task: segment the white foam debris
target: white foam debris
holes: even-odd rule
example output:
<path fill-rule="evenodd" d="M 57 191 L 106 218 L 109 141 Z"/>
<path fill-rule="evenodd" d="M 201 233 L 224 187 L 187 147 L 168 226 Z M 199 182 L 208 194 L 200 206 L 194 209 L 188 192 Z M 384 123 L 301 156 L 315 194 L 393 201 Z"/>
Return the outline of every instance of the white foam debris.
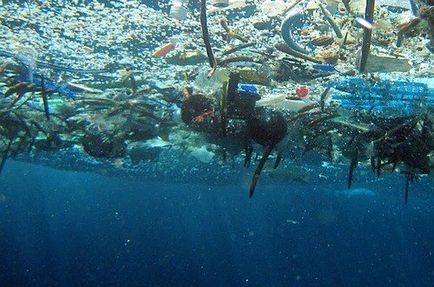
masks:
<path fill-rule="evenodd" d="M 198 11 L 190 9 L 186 18 L 181 21 L 176 21 L 167 14 L 148 7 L 139 0 L 112 1 L 107 4 L 102 4 L 95 1 L 87 5 L 77 5 L 68 1 L 64 6 L 58 6 L 56 1 L 31 2 L 29 6 L 10 3 L 3 5 L 0 14 L 0 19 L 4 25 L 0 25 L 1 36 L 0 49 L 17 53 L 20 47 L 33 47 L 37 60 L 73 68 L 99 70 L 108 69 L 114 73 L 126 66 L 133 66 L 138 79 L 161 80 L 178 89 L 196 80 L 192 87 L 209 93 L 221 88 L 221 81 L 211 81 L 200 76 L 196 77 L 195 72 L 203 70 L 208 74 L 208 67 L 201 32 Z M 230 0 L 227 7 L 214 7 L 210 3 L 209 8 L 215 9 L 216 13 L 208 15 L 208 22 L 213 48 L 218 59 L 223 59 L 222 51 L 244 43 L 240 40 L 234 38 L 228 39 L 220 22 L 225 17 L 232 32 L 237 32 L 255 46 L 242 51 L 246 57 L 259 57 L 259 53 L 272 53 L 277 59 L 271 64 L 272 71 L 284 55 L 273 48 L 275 44 L 282 41 L 279 22 L 290 12 L 278 13 L 297 1 L 241 0 Z M 404 55 L 405 62 L 397 71 L 417 76 L 432 74 L 433 59 L 423 46 L 423 37 L 405 37 L 403 45 L 399 48 L 395 45 L 397 25 L 402 24 L 399 15 L 379 6 L 384 21 L 379 23 L 374 20 L 374 26 L 373 47 L 381 47 L 393 56 L 398 53 Z M 347 59 L 338 61 L 335 68 L 340 71 L 347 71 L 355 67 L 355 52 L 361 41 L 362 27 L 348 26 L 350 40 L 342 53 Z M 321 12 L 307 13 L 296 8 L 305 5 L 305 0 L 291 10 L 306 14 L 308 18 L 296 33 L 305 33 L 300 38 L 302 44 L 307 44 L 310 36 L 323 33 L 318 27 L 322 20 Z M 332 58 L 339 48 L 337 39 L 330 47 L 316 47 L 313 55 L 321 59 Z M 176 48 L 165 57 L 157 58 L 151 55 L 171 40 L 176 42 Z M 334 17 L 339 25 L 354 19 L 348 15 L 335 14 Z M 266 97 L 278 96 L 280 92 L 271 86 L 267 94 L 261 93 Z M 377 2 L 382 5 L 403 5 L 405 1 L 383 1 Z M 281 87 L 292 89 L 291 81 L 277 83 Z M 350 4 L 365 6 L 365 1 L 353 0 Z M 336 5 L 336 0 L 330 0 L 326 3 L 330 6 Z M 261 70 L 265 64 L 257 64 L 254 69 Z M 315 79 L 307 85 L 312 86 L 320 82 Z M 263 28 L 256 28 L 252 23 L 262 24 Z M 257 10 L 254 14 L 249 14 L 253 7 Z M 266 72 L 267 76 L 273 78 L 272 72 Z M 288 101 L 279 102 L 292 106 Z M 239 62 L 233 65 L 247 65 Z M 374 42 L 380 38 L 382 43 Z M 392 65 L 388 58 L 387 65 Z"/>
<path fill-rule="evenodd" d="M 117 60 L 132 57 L 139 59 L 149 58 L 152 46 L 158 44 L 164 32 L 171 32 L 180 29 L 169 17 L 144 5 L 139 5 L 139 1 L 118 2 L 117 7 L 109 7 L 95 1 L 86 6 L 78 6 L 67 1 L 65 7 L 53 6 L 48 2 L 40 5 L 32 4 L 30 15 L 26 6 L 6 5 L 1 9 L 6 9 L 6 15 L 1 16 L 4 20 L 13 22 L 18 29 L 9 30 L 2 28 L 3 35 L 8 40 L 1 43 L 0 48 L 8 50 L 10 44 L 13 49 L 17 42 L 37 49 L 38 54 L 49 55 L 64 64 L 83 69 L 102 69 Z"/>
<path fill-rule="evenodd" d="M 157 138 L 150 139 L 146 141 L 145 141 L 144 145 L 151 148 L 160 147 L 167 147 L 171 145 L 171 143 L 166 141 L 165 141 L 159 137 L 155 137 Z"/>
<path fill-rule="evenodd" d="M 195 158 L 201 162 L 206 163 L 210 163 L 214 157 L 215 155 L 213 152 L 209 151 L 205 145 L 204 145 L 197 148 L 194 147 L 190 148 L 190 154 Z"/>

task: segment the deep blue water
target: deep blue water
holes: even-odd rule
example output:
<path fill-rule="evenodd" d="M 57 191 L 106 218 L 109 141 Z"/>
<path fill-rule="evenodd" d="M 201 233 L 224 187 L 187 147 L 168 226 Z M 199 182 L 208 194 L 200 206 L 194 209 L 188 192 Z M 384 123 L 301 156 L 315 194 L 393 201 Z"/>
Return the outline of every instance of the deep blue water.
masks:
<path fill-rule="evenodd" d="M 246 188 L 243 184 L 222 187 L 198 185 L 177 185 L 149 183 L 75 172 L 58 171 L 48 168 L 9 161 L 0 180 L 0 286 L 385 286 L 434 286 L 434 198 L 428 185 L 418 184 L 413 185 L 408 205 L 404 206 L 401 182 L 388 186 L 383 183 L 364 186 L 371 190 L 355 195 L 344 190 L 345 182 L 335 186 L 319 187 L 304 185 L 259 186 L 253 199 L 248 199 Z"/>

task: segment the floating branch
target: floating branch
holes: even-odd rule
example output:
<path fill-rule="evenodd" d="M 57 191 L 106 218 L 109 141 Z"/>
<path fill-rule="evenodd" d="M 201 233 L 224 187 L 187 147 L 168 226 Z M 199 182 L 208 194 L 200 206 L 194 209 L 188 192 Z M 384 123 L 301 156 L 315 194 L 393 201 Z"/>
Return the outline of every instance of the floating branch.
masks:
<path fill-rule="evenodd" d="M 325 106 L 325 102 L 327 99 L 331 88 L 330 86 L 328 87 L 321 93 L 320 98 L 320 108 L 321 112 L 324 112 Z"/>
<path fill-rule="evenodd" d="M 419 8 L 418 5 L 415 0 L 409 0 L 410 8 L 411 11 L 414 16 L 418 16 L 419 12 Z"/>
<path fill-rule="evenodd" d="M 348 184 L 348 189 L 351 189 L 353 180 L 354 171 L 358 164 L 359 158 L 359 153 L 360 139 L 358 135 L 357 135 L 351 140 L 350 147 L 350 163 L 348 175 L 347 186 Z"/>
<path fill-rule="evenodd" d="M 9 141 L 8 145 L 6 149 L 3 153 L 2 158 L 0 164 L 0 174 L 1 174 L 4 168 L 6 162 L 8 158 L 12 142 L 12 140 L 9 140 Z"/>
<path fill-rule="evenodd" d="M 342 2 L 344 6 L 345 10 L 346 9 L 348 13 L 353 14 L 352 10 L 349 3 L 350 3 L 351 0 L 342 0 Z"/>
<path fill-rule="evenodd" d="M 282 14 L 284 14 L 291 10 L 293 8 L 301 2 L 303 0 L 297 0 L 293 1 L 287 1 L 292 3 L 289 3 L 287 7 L 282 10 Z"/>
<path fill-rule="evenodd" d="M 295 57 L 312 62 L 319 64 L 323 62 L 319 60 L 310 56 L 306 55 L 295 50 L 282 43 L 277 43 L 275 46 L 276 49 L 282 52 Z"/>
<path fill-rule="evenodd" d="M 241 50 L 247 48 L 254 46 L 255 46 L 255 43 L 245 43 L 247 44 L 242 44 L 229 49 L 223 52 L 222 55 L 228 55 Z"/>
<path fill-rule="evenodd" d="M 233 37 L 233 39 L 237 39 L 241 41 L 242 42 L 247 43 L 248 41 L 248 39 L 247 39 L 241 35 L 241 33 L 237 30 L 239 29 L 230 29 L 227 23 L 226 19 L 222 18 L 220 21 L 221 26 L 222 26 L 226 33 L 227 34 L 223 37 L 228 41 L 230 41 Z"/>
<path fill-rule="evenodd" d="M 364 72 L 366 68 L 366 66 L 370 51 L 371 40 L 372 34 L 372 29 L 366 28 L 365 26 L 364 30 L 362 46 L 362 51 L 359 69 L 360 72 Z M 374 22 L 373 21 L 374 12 L 375 4 L 375 0 L 367 0 L 366 2 L 365 13 L 365 20 L 370 23 Z"/>
<path fill-rule="evenodd" d="M 249 189 L 249 197 L 250 199 L 253 195 L 259 178 L 262 170 L 274 147 L 273 145 L 268 145 L 270 146 L 266 146 L 264 153 L 260 161 L 255 170 Z"/>
<path fill-rule="evenodd" d="M 201 0 L 200 23 L 201 21 L 202 34 L 208 58 L 209 63 L 211 67 L 211 72 L 210 70 L 209 76 L 211 76 L 214 72 L 216 68 L 217 64 L 210 42 L 209 33 L 208 29 L 207 22 L 206 0 Z"/>
<path fill-rule="evenodd" d="M 404 196 L 404 203 L 406 204 L 408 203 L 408 199 L 409 187 L 411 183 L 413 183 L 415 175 L 411 172 L 406 172 L 405 175 L 405 179 Z"/>
<path fill-rule="evenodd" d="M 342 38 L 343 36 L 343 35 L 340 29 L 337 24 L 334 20 L 329 11 L 321 4 L 319 4 L 319 6 L 325 18 L 328 22 L 332 28 L 338 38 Z"/>
<path fill-rule="evenodd" d="M 45 87 L 45 83 L 44 78 L 45 77 L 41 76 L 41 81 L 42 97 L 44 109 L 45 115 L 48 121 L 49 120 L 50 120 L 49 106 L 47 93 Z"/>
<path fill-rule="evenodd" d="M 258 63 L 262 63 L 264 62 L 260 60 L 249 56 L 245 56 L 239 55 L 241 56 L 235 56 L 226 58 L 218 62 L 219 67 L 220 66 L 224 66 L 230 63 L 239 62 L 245 62 Z"/>

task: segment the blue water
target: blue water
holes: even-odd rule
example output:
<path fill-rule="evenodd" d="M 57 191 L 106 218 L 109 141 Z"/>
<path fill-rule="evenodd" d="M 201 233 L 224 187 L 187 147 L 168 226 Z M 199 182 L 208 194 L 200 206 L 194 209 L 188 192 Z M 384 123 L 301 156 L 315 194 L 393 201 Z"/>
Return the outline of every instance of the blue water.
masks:
<path fill-rule="evenodd" d="M 411 190 L 409 205 L 404 205 L 401 182 L 392 184 L 374 184 L 351 193 L 343 189 L 345 182 L 321 188 L 309 185 L 260 185 L 253 199 L 248 199 L 246 187 L 241 184 L 231 186 L 175 185 L 131 181 L 92 174 L 52 170 L 48 168 L 9 161 L 0 179 L 0 286 L 385 286 L 433 286 L 434 278 L 434 198 L 428 191 L 430 186 L 416 183 Z"/>

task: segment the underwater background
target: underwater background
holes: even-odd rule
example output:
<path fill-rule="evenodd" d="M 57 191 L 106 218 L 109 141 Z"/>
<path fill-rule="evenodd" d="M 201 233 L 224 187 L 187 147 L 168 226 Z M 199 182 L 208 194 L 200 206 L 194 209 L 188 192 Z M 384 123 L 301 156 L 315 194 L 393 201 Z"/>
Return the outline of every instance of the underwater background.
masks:
<path fill-rule="evenodd" d="M 426 193 L 430 185 L 414 184 L 408 205 L 403 204 L 402 180 L 390 179 L 380 186 L 374 183 L 351 191 L 346 191 L 343 184 L 316 186 L 293 183 L 263 186 L 253 200 L 249 200 L 242 184 L 215 186 L 187 184 L 176 185 L 133 181 L 87 173 L 60 171 L 45 167 L 10 161 L 1 178 L 0 211 L 0 286 L 385 286 L 432 286 L 434 278 L 434 227 L 431 222 L 434 214 L 432 193 Z"/>

